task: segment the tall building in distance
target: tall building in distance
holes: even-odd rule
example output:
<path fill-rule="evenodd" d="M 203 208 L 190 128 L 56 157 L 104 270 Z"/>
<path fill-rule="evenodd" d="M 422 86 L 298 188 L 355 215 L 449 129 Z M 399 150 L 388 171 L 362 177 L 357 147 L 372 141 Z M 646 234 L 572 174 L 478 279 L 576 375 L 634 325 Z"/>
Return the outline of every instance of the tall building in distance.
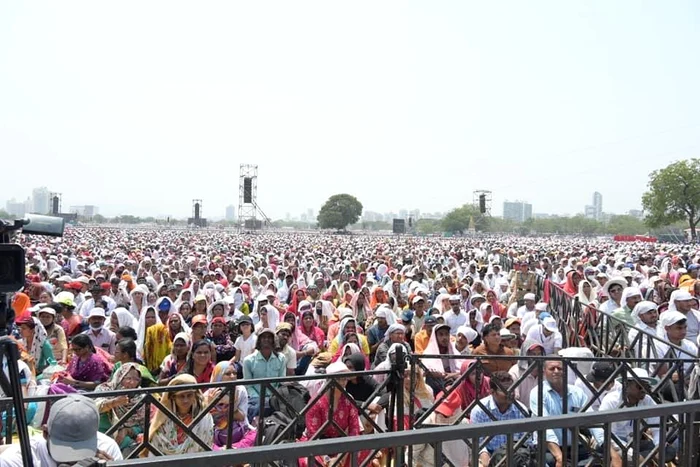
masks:
<path fill-rule="evenodd" d="M 94 205 L 82 205 L 80 206 L 70 206 L 70 212 L 76 214 L 81 217 L 91 218 L 99 214 L 99 208 Z"/>
<path fill-rule="evenodd" d="M 235 221 L 235 207 L 234 205 L 230 205 L 226 207 L 225 214 L 225 220 L 230 222 Z"/>
<path fill-rule="evenodd" d="M 6 202 L 6 210 L 9 214 L 18 218 L 23 218 L 27 212 L 26 206 L 27 204 L 26 202 L 16 201 L 14 198 Z"/>
<path fill-rule="evenodd" d="M 602 194 L 597 191 L 593 193 L 592 201 L 592 205 L 586 205 L 584 211 L 584 215 L 588 218 L 593 219 L 599 222 L 603 221 L 603 214 L 602 205 L 603 201 Z"/>
<path fill-rule="evenodd" d="M 31 213 L 40 214 L 44 215 L 49 213 L 51 209 L 50 204 L 50 194 L 49 190 L 45 187 L 40 187 L 34 189 L 32 193 L 32 200 Z"/>
<path fill-rule="evenodd" d="M 511 220 L 517 222 L 523 222 L 527 220 L 532 218 L 532 204 L 522 201 L 505 201 L 503 205 L 503 218 L 507 220 Z"/>

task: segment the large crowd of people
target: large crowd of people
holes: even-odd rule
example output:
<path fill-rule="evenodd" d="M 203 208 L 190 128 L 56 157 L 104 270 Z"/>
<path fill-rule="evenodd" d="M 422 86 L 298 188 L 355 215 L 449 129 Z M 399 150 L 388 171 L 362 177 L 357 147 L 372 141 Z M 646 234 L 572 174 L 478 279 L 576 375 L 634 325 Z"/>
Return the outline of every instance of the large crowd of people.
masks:
<path fill-rule="evenodd" d="M 27 261 L 26 287 L 13 296 L 9 331 L 22 348 L 21 385 L 25 394 L 106 393 L 94 399 L 104 433 L 141 402 L 139 397 L 110 396 L 108 391 L 153 386 L 173 386 L 298 375 L 338 374 L 391 368 L 399 348 L 406 355 L 427 355 L 414 367 L 414 388 L 406 377 L 405 417 L 437 404 L 431 419 L 435 423 L 476 423 L 561 414 L 564 407 L 611 411 L 623 405 L 654 405 L 649 391 L 670 368 L 658 363 L 650 372 L 638 367 L 627 381 L 609 381 L 616 367 L 608 362 L 594 362 L 583 380 L 564 381 L 561 360 L 545 360 L 542 373 L 526 372 L 527 360 L 520 357 L 566 355 L 568 345 L 562 338 L 560 322 L 542 292 L 542 284 L 556 283 L 567 295 L 626 326 L 631 340 L 641 331 L 659 356 L 676 347 L 684 349 L 687 368 L 684 384 L 688 394 L 697 394 L 696 358 L 699 332 L 700 252 L 696 247 L 647 243 L 617 243 L 602 239 L 481 236 L 463 238 L 373 237 L 291 233 L 243 235 L 214 231 L 127 230 L 68 228 L 63 239 L 23 237 Z M 219 388 L 165 392 L 160 401 L 186 425 L 197 419 L 193 432 L 212 449 L 254 446 L 261 416 L 273 415 L 275 408 L 256 385 L 236 386 L 235 397 L 221 397 L 203 418 L 200 413 L 221 395 Z M 388 427 L 410 422 L 390 413 L 388 391 L 380 388 L 387 374 L 349 376 L 324 394 L 306 414 L 300 440 L 369 434 L 376 424 Z M 162 411 L 145 412 L 143 404 L 110 434 L 125 457 L 143 440 L 146 417 L 150 418 L 148 440 L 164 455 L 200 452 L 205 448 Z M 546 432 L 549 465 L 563 466 L 569 454 L 560 429 Z M 479 454 L 480 466 L 505 453 L 506 436 L 495 436 Z M 443 453 L 456 465 L 470 465 L 469 451 L 447 444 Z M 35 404 L 27 410 L 35 426 L 41 426 L 50 411 Z M 301 383 L 312 397 L 324 389 L 323 378 Z M 592 431 L 590 450 L 602 450 L 602 431 Z M 425 466 L 432 463 L 428 447 L 414 452 Z M 658 429 L 650 429 L 649 452 L 659 442 Z M 375 423 L 363 419 L 357 407 L 364 402 Z M 627 440 L 629 428 L 613 426 L 612 431 Z M 612 446 L 612 462 L 620 462 L 621 450 Z M 592 402 L 591 386 L 605 389 Z M 588 349 L 578 348 L 579 355 L 593 356 Z M 470 370 L 479 361 L 483 373 Z M 514 391 L 505 390 L 521 379 Z"/>

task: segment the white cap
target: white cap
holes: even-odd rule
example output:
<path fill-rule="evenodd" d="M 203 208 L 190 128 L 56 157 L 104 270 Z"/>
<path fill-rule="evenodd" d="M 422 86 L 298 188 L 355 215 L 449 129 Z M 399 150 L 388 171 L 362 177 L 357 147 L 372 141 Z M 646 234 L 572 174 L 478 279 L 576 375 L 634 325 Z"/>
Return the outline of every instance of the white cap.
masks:
<path fill-rule="evenodd" d="M 535 294 L 531 293 L 528 293 L 524 295 L 523 299 L 526 300 L 536 300 L 536 298 Z"/>
<path fill-rule="evenodd" d="M 543 302 L 542 302 L 535 304 L 535 309 L 538 311 L 546 311 L 548 307 L 548 304 Z"/>
<path fill-rule="evenodd" d="M 547 317 L 542 321 L 542 324 L 546 330 L 553 332 L 558 331 L 558 329 L 556 321 L 553 317 Z"/>
<path fill-rule="evenodd" d="M 89 319 L 96 317 L 106 318 L 106 314 L 104 309 L 99 307 L 94 307 L 96 308 L 91 309 L 89 313 L 88 318 Z"/>
<path fill-rule="evenodd" d="M 671 311 L 667 310 L 661 314 L 660 320 L 663 327 L 671 326 L 683 320 L 687 320 L 687 316 L 682 313 L 678 311 Z"/>

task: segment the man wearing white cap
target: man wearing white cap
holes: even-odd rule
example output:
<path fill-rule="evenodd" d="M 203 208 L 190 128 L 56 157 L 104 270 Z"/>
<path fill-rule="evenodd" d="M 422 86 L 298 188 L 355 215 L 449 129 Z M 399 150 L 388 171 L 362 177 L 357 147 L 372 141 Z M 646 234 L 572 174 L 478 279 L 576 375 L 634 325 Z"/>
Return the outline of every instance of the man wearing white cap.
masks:
<path fill-rule="evenodd" d="M 603 397 L 598 412 L 617 410 L 621 407 L 653 407 L 657 405 L 648 393 L 659 381 L 655 378 L 649 377 L 648 372 L 642 368 L 634 368 L 632 375 L 628 373 L 620 388 L 614 389 Z M 647 428 L 651 435 L 651 440 L 641 436 L 639 447 L 641 457 L 646 457 L 659 443 L 659 418 L 645 418 L 641 424 Z M 633 444 L 631 438 L 634 434 L 630 427 L 630 420 L 611 423 L 611 432 L 624 442 Z M 611 466 L 622 466 L 622 455 L 632 460 L 632 449 L 623 454 L 617 443 L 611 443 Z M 594 437 L 599 451 L 604 444 L 604 432 L 602 428 L 591 428 L 590 430 Z M 677 452 L 671 445 L 664 446 L 667 461 L 673 460 Z M 634 466 L 638 463 L 633 461 Z"/>
<path fill-rule="evenodd" d="M 628 338 L 631 344 L 639 333 L 638 328 L 652 335 L 657 335 L 659 320 L 658 305 L 651 301 L 640 301 L 634 308 L 632 312 L 632 316 L 635 321 L 635 328 L 629 330 L 628 334 Z M 653 357 L 649 352 L 647 343 L 649 339 L 654 339 L 644 334 L 633 347 L 634 355 L 641 355 L 645 358 Z"/>
<path fill-rule="evenodd" d="M 654 343 L 656 348 L 657 358 L 677 358 L 688 361 L 683 366 L 685 377 L 689 377 L 695 359 L 698 353 L 698 349 L 696 345 L 686 338 L 687 332 L 687 316 L 678 311 L 670 311 L 668 310 L 660 315 L 660 336 L 663 340 L 681 348 L 682 351 L 673 350 L 675 355 L 670 355 L 670 346 L 662 341 L 656 340 Z M 668 371 L 668 365 L 665 363 L 660 364 L 654 363 L 651 368 L 657 369 L 655 373 L 662 378 Z M 672 377 L 676 380 L 676 374 Z"/>
<path fill-rule="evenodd" d="M 455 336 L 459 327 L 467 324 L 469 319 L 468 315 L 462 307 L 459 295 L 451 295 L 449 298 L 451 309 L 444 313 L 444 318 L 445 322 L 450 328 L 450 335 Z"/>
<path fill-rule="evenodd" d="M 687 319 L 687 332 L 686 339 L 690 340 L 691 342 L 696 343 L 698 338 L 700 323 L 700 311 L 693 309 L 695 301 L 691 294 L 684 290 L 676 290 L 671 294 L 668 311 L 677 311 L 683 313 Z"/>
<path fill-rule="evenodd" d="M 556 353 L 562 348 L 562 336 L 558 329 L 556 321 L 552 316 L 546 316 L 539 325 L 532 327 L 527 334 L 526 341 L 533 341 L 542 344 L 545 350 L 545 355 L 548 355 Z"/>
<path fill-rule="evenodd" d="M 94 457 L 108 461 L 123 459 L 121 451 L 114 439 L 98 431 L 99 425 L 99 413 L 94 402 L 82 395 L 72 394 L 59 400 L 52 405 L 43 436 L 35 436 L 30 438 L 33 465 L 45 467 L 54 467 L 64 463 L 70 464 Z M 24 465 L 19 444 L 12 444 L 0 456 L 0 467 L 20 467 Z"/>
<path fill-rule="evenodd" d="M 527 312 L 534 312 L 535 310 L 536 297 L 534 293 L 528 293 L 523 296 L 524 304 L 517 309 L 515 316 L 510 317 L 515 317 L 523 320 Z"/>
<path fill-rule="evenodd" d="M 105 309 L 99 307 L 91 308 L 88 318 L 88 323 L 91 328 L 84 332 L 90 339 L 95 347 L 96 348 L 101 348 L 113 355 L 115 351 L 116 341 L 116 336 L 114 332 L 104 327 L 106 319 Z"/>

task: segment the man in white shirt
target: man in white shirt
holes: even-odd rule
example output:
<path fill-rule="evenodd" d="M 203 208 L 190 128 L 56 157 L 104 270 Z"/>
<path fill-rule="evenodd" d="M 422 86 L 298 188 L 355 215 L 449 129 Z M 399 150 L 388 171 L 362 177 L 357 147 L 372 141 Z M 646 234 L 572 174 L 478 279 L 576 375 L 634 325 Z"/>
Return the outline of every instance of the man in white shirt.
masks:
<path fill-rule="evenodd" d="M 591 402 L 594 396 L 588 385 L 578 377 L 573 385 L 583 390 L 591 404 L 588 411 L 598 411 L 602 401 L 607 394 L 621 389 L 621 383 L 614 380 L 605 385 L 608 380 L 613 374 L 616 368 L 611 362 L 599 361 L 594 363 L 591 370 L 586 376 L 586 381 L 593 386 L 599 395 Z"/>
<path fill-rule="evenodd" d="M 562 348 L 562 336 L 558 329 L 556 321 L 553 317 L 549 316 L 542 320 L 542 323 L 531 328 L 528 332 L 525 341 L 530 340 L 542 344 L 545 350 L 545 355 L 548 355 L 556 353 Z"/>
<path fill-rule="evenodd" d="M 531 293 L 526 293 L 524 296 L 524 305 L 517 309 L 516 317 L 522 319 L 523 319 L 526 313 L 535 311 L 536 298 L 535 294 Z"/>
<path fill-rule="evenodd" d="M 30 438 L 32 456 L 34 465 L 44 467 L 55 467 L 62 463 L 74 463 L 82 460 L 96 457 L 107 461 L 123 459 L 120 448 L 112 438 L 99 432 L 99 415 L 95 402 L 81 395 L 71 394 L 52 404 L 43 437 L 37 436 Z M 19 444 L 13 444 L 0 455 L 0 467 L 22 467 L 24 464 Z"/>
<path fill-rule="evenodd" d="M 617 410 L 622 407 L 652 407 L 656 405 L 654 401 L 648 394 L 650 388 L 658 383 L 658 379 L 649 377 L 647 371 L 642 368 L 633 368 L 634 375 L 628 375 L 624 385 L 617 390 L 610 391 L 603 399 L 598 410 L 600 412 L 612 410 Z M 641 436 L 640 453 L 641 457 L 646 457 L 659 442 L 659 421 L 658 417 L 644 419 L 639 428 L 650 434 L 651 440 Z M 625 443 L 631 440 L 629 435 L 633 435 L 633 425 L 631 421 L 620 421 L 611 423 L 611 432 Z M 623 465 L 620 458 L 622 454 L 631 459 L 631 448 L 626 454 L 622 453 L 617 443 L 613 442 L 611 444 L 612 466 Z M 604 432 L 602 428 L 590 428 L 598 446 L 602 446 L 604 442 Z M 666 461 L 672 460 L 676 454 L 674 446 L 666 445 Z"/>
<path fill-rule="evenodd" d="M 687 319 L 687 332 L 686 339 L 692 342 L 696 342 L 700 331 L 700 311 L 693 309 L 695 302 L 694 297 L 688 292 L 684 290 L 676 290 L 671 294 L 669 306 L 669 311 L 677 311 L 685 315 Z"/>
<path fill-rule="evenodd" d="M 90 329 L 84 332 L 91 340 L 95 348 L 101 348 L 112 355 L 114 355 L 116 343 L 116 334 L 110 330 L 104 327 L 106 319 L 105 309 L 99 307 L 95 307 L 90 312 L 88 318 Z"/>
<path fill-rule="evenodd" d="M 452 295 L 449 299 L 451 309 L 443 314 L 445 322 L 450 328 L 450 334 L 456 337 L 457 330 L 459 327 L 468 324 L 468 315 L 461 306 L 460 296 L 456 295 Z"/>

